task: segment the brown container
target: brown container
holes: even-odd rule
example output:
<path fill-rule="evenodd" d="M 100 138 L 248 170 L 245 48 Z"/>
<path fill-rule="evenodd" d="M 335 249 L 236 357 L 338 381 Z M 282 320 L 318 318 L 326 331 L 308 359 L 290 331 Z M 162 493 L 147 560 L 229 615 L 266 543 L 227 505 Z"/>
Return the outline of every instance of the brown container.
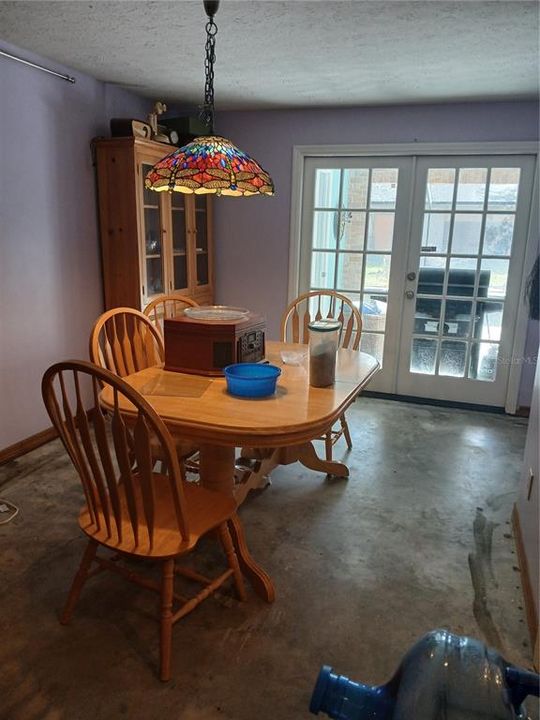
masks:
<path fill-rule="evenodd" d="M 222 375 L 222 368 L 231 364 L 243 362 L 259 362 L 265 358 L 265 321 L 262 316 L 251 313 L 240 320 L 203 320 L 191 318 L 184 315 L 164 320 L 165 364 L 165 370 L 213 376 Z"/>

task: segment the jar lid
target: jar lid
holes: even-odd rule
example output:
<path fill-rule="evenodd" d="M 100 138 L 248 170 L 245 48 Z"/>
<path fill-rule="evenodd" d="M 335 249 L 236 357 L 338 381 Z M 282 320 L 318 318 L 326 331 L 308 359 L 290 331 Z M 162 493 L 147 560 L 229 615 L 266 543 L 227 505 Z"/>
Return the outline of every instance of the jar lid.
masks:
<path fill-rule="evenodd" d="M 328 332 L 333 331 L 340 330 L 342 326 L 341 322 L 336 320 L 330 319 L 324 320 L 319 320 L 309 323 L 308 326 L 309 330 L 314 330 L 320 332 Z"/>

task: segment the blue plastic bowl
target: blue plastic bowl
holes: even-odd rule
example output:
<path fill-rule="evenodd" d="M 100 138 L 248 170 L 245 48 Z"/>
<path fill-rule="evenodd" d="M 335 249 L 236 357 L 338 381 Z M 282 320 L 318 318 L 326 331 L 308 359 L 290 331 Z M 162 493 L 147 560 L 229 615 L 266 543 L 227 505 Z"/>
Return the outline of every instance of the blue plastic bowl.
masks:
<path fill-rule="evenodd" d="M 237 396 L 253 398 L 267 397 L 275 393 L 277 380 L 282 370 L 276 366 L 268 364 L 244 363 L 240 363 L 227 366 L 223 370 L 226 379 L 227 387 L 229 393 Z"/>

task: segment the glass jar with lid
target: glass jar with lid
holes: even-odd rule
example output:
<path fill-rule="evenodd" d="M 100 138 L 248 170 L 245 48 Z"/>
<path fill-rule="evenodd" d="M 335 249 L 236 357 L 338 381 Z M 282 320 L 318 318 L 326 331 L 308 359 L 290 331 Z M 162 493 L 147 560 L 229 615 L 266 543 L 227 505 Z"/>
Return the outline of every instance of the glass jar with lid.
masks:
<path fill-rule="evenodd" d="M 336 357 L 341 329 L 341 322 L 330 319 L 325 320 L 319 320 L 309 323 L 309 375 L 310 385 L 314 387 L 327 387 L 335 383 Z"/>

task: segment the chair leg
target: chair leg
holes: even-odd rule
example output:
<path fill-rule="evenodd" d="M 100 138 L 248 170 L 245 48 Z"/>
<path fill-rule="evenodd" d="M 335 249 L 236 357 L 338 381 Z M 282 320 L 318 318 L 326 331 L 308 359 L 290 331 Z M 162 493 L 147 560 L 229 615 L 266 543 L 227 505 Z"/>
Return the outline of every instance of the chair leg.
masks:
<path fill-rule="evenodd" d="M 325 455 L 327 461 L 332 461 L 333 457 L 333 450 L 332 433 L 331 429 L 325 434 Z"/>
<path fill-rule="evenodd" d="M 351 450 L 353 446 L 352 440 L 349 429 L 345 414 L 341 414 L 340 421 L 343 434 L 346 440 L 347 445 L 349 450 Z"/>
<path fill-rule="evenodd" d="M 96 555 L 98 544 L 93 540 L 89 540 L 80 563 L 79 568 L 73 580 L 71 588 L 64 608 L 60 618 L 60 624 L 67 625 L 70 621 L 74 610 L 77 603 L 86 580 L 91 565 Z"/>
<path fill-rule="evenodd" d="M 219 527 L 219 534 L 222 546 L 226 555 L 229 566 L 233 571 L 233 576 L 238 597 L 242 601 L 246 601 L 246 595 L 243 577 L 227 523 L 222 523 Z"/>
<path fill-rule="evenodd" d="M 171 657 L 172 635 L 172 608 L 174 576 L 174 559 L 168 559 L 163 562 L 162 569 L 161 596 L 161 614 L 160 637 L 160 679 L 165 682 L 171 679 Z"/>

